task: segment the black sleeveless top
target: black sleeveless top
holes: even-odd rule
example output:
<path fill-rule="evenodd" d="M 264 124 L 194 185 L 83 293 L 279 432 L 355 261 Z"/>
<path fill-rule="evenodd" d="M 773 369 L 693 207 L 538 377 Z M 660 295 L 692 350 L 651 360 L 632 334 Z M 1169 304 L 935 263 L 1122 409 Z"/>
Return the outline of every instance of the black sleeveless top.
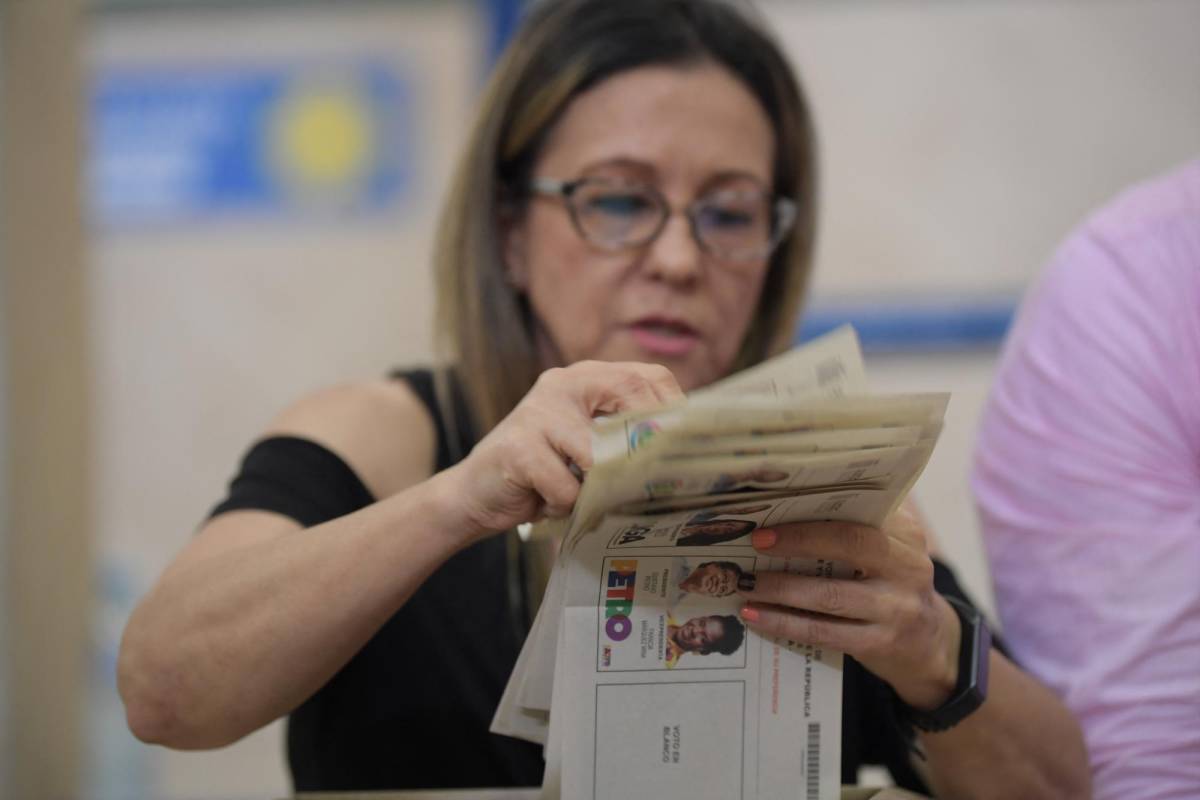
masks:
<path fill-rule="evenodd" d="M 406 603 L 332 679 L 292 713 L 288 720 L 287 753 L 296 791 L 540 786 L 544 765 L 540 746 L 487 732 L 530 622 L 519 591 L 512 591 L 511 574 L 520 574 L 519 564 L 510 564 L 506 537 L 494 535 L 460 552 L 432 574 Z M 260 509 L 285 514 L 308 528 L 360 509 L 376 501 L 362 481 L 340 457 L 314 442 L 295 437 L 274 437 L 257 442 L 246 455 L 226 497 L 211 514 L 240 509 Z M 896 720 L 891 692 L 888 686 L 846 656 L 843 689 L 842 783 L 855 784 L 861 764 L 886 765 L 900 787 L 928 791 L 911 767 L 909 745 Z M 462 396 L 452 398 L 459 439 L 455 448 L 435 397 L 432 373 L 419 369 L 394 376 L 407 382 L 427 407 L 437 426 L 437 471 L 453 466 L 455 453 L 467 454 L 476 440 Z M 935 561 L 935 586 L 942 594 L 967 599 L 948 568 Z"/>

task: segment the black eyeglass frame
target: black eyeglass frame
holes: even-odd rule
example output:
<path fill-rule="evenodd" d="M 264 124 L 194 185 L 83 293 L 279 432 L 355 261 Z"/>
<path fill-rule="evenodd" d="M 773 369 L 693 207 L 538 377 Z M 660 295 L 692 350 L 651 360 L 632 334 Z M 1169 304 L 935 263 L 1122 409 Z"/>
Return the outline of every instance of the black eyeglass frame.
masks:
<path fill-rule="evenodd" d="M 651 243 L 660 235 L 671 215 L 676 211 L 658 189 L 651 184 L 630 182 L 624 185 L 646 192 L 654 201 L 660 213 L 658 223 L 644 237 L 616 244 L 599 240 L 589 235 L 581 221 L 573 197 L 580 187 L 590 184 L 621 185 L 605 179 L 587 176 L 571 180 L 563 180 L 547 177 L 535 178 L 530 181 L 529 190 L 531 194 L 563 198 L 574 228 L 580 237 L 591 244 L 611 252 L 638 249 Z M 797 204 L 794 199 L 781 196 L 772 197 L 764 192 L 771 201 L 772 227 L 769 240 L 760 251 L 737 253 L 723 252 L 709 244 L 700 233 L 696 212 L 704 200 L 703 195 L 681 209 L 688 221 L 692 238 L 704 252 L 724 260 L 747 262 L 768 258 L 791 230 L 797 218 Z"/>

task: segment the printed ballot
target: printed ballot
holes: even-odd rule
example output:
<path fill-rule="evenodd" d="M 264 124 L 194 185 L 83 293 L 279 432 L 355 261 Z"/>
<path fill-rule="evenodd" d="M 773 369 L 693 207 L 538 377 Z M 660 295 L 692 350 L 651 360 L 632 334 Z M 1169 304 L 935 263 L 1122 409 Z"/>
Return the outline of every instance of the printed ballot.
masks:
<path fill-rule="evenodd" d="M 903 500 L 927 462 L 941 429 L 947 394 L 874 395 L 868 392 L 856 335 L 847 327 L 699 392 L 676 405 L 596 421 L 592 464 L 570 518 L 535 525 L 534 535 L 557 537 L 560 548 L 543 600 L 493 721 L 492 731 L 542 743 L 547 764 L 542 796 L 548 800 L 625 800 L 632 797 L 829 799 L 839 796 L 842 655 L 801 643 L 763 638 L 739 618 L 738 580 L 759 571 L 784 571 L 831 579 L 854 579 L 851 569 L 836 562 L 768 557 L 753 550 L 753 531 L 791 521 L 838 520 L 877 525 Z"/>

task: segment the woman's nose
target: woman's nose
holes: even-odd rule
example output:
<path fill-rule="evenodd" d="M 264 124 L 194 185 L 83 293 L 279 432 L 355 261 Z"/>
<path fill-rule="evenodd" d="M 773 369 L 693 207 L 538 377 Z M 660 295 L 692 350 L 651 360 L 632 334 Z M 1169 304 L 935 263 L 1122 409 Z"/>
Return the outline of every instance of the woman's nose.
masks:
<path fill-rule="evenodd" d="M 653 276 L 672 283 L 687 284 L 695 281 L 700 272 L 702 252 L 693 235 L 686 215 L 681 213 L 672 213 L 667 219 L 661 232 L 650 245 L 646 258 L 646 267 Z"/>

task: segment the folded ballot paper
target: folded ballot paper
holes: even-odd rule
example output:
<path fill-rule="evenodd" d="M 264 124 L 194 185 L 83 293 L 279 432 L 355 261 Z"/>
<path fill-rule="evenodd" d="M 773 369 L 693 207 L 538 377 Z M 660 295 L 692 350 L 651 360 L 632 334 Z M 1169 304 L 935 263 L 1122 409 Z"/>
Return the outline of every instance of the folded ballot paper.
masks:
<path fill-rule="evenodd" d="M 837 798 L 840 781 L 842 655 L 801 643 L 761 637 L 740 622 L 737 579 L 741 574 L 775 569 L 823 577 L 853 577 L 837 562 L 765 557 L 751 548 L 750 533 L 757 528 L 798 521 L 836 520 L 878 525 L 901 502 L 921 472 L 939 435 L 948 394 L 869 395 L 857 339 L 849 327 L 695 393 L 681 404 L 596 421 L 593 460 L 570 519 L 539 523 L 533 535 L 556 537 L 562 543 L 541 605 L 492 723 L 492 731 L 542 743 L 547 764 L 542 796 L 547 800 L 627 800 L 631 798 Z"/>

